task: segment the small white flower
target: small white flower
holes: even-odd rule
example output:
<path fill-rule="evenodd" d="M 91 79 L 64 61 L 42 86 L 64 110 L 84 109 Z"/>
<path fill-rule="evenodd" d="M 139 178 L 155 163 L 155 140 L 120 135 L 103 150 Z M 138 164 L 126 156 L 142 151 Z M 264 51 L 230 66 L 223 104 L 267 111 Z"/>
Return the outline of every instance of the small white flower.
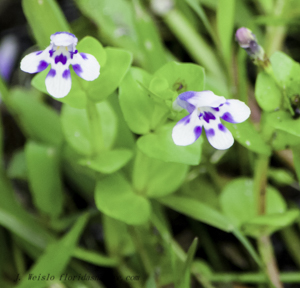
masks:
<path fill-rule="evenodd" d="M 45 70 L 50 63 L 51 68 L 46 77 L 45 83 L 48 93 L 54 97 L 59 98 L 65 97 L 69 92 L 71 88 L 71 78 L 69 66 L 71 64 L 76 74 L 87 81 L 93 81 L 100 75 L 100 65 L 93 55 L 85 53 L 78 53 L 76 47 L 78 40 L 73 34 L 66 32 L 58 32 L 51 35 L 50 39 L 51 41 L 49 46 L 45 50 L 31 53 L 23 58 L 20 66 L 21 70 L 30 73 L 36 73 Z"/>
<path fill-rule="evenodd" d="M 230 131 L 221 123 L 220 118 L 231 123 L 239 123 L 245 121 L 249 116 L 251 112 L 248 106 L 244 103 L 235 99 L 226 100 L 223 96 L 218 96 L 210 91 L 205 91 L 199 92 L 189 91 L 180 94 L 174 102 L 173 106 L 177 111 L 179 107 L 186 109 L 190 114 L 179 121 L 173 129 L 172 134 L 173 141 L 176 145 L 185 146 L 194 143 L 200 136 L 202 132 L 202 127 L 204 127 L 208 141 L 215 148 L 221 150 L 227 149 L 233 145 L 234 141 L 233 137 Z"/>

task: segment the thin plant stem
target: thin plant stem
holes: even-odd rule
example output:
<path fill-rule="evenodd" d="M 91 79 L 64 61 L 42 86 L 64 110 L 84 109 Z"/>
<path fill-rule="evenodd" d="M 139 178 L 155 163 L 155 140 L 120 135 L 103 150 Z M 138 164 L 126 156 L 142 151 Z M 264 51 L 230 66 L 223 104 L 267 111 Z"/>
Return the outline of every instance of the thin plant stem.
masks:
<path fill-rule="evenodd" d="M 239 274 L 235 273 L 212 273 L 211 275 L 207 276 L 208 280 L 212 282 L 228 283 L 231 282 L 247 283 L 252 284 L 265 283 L 268 281 L 263 273 L 243 273 Z M 287 273 L 282 273 L 279 275 L 280 280 L 285 283 L 299 283 L 300 281 L 300 273 L 298 272 L 289 272 Z"/>
<path fill-rule="evenodd" d="M 254 192 L 257 215 L 264 215 L 266 212 L 266 202 L 267 196 L 266 192 L 267 184 L 267 174 L 269 162 L 269 157 L 265 155 L 259 155 L 256 163 L 254 177 Z M 279 274 L 273 249 L 271 241 L 269 236 L 262 234 L 257 240 L 259 251 L 263 261 L 266 272 L 272 284 L 269 286 L 272 287 L 281 288 L 283 287 L 281 283 L 279 278 Z"/>
<path fill-rule="evenodd" d="M 300 268 L 300 257 L 299 253 L 300 249 L 300 241 L 298 236 L 295 230 L 292 226 L 288 227 L 287 227 L 282 230 L 281 231 L 281 235 L 285 243 L 290 255 L 298 267 L 299 270 Z"/>
<path fill-rule="evenodd" d="M 153 271 L 153 267 L 147 251 L 147 249 L 145 249 L 144 244 L 139 234 L 140 234 L 136 227 L 132 226 L 128 226 L 128 230 L 136 249 L 142 261 L 146 271 L 148 275 L 151 275 Z"/>
<path fill-rule="evenodd" d="M 90 127 L 90 138 L 93 156 L 94 156 L 98 155 L 100 151 L 104 149 L 104 146 L 102 134 L 102 129 L 100 120 L 100 116 L 97 109 L 96 104 L 96 103 L 88 99 L 87 100 L 87 104 L 86 109 Z"/>
<path fill-rule="evenodd" d="M 266 193 L 267 177 L 267 173 L 269 162 L 269 157 L 265 155 L 259 155 L 257 160 L 256 160 L 254 176 L 254 199 L 255 199 L 257 215 L 261 215 L 265 214 L 266 200 Z"/>

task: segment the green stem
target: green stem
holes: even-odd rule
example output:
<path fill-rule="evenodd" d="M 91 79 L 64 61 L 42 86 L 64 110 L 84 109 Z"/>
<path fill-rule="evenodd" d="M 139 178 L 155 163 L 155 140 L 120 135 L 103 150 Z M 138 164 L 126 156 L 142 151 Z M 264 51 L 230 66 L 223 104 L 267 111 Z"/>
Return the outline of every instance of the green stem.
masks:
<path fill-rule="evenodd" d="M 266 201 L 266 193 L 267 177 L 267 173 L 269 162 L 269 157 L 265 155 L 259 154 L 257 160 L 256 160 L 254 176 L 254 196 L 257 214 L 261 215 L 265 213 Z"/>
<path fill-rule="evenodd" d="M 283 288 L 282 284 L 280 281 L 279 276 L 279 272 L 277 266 L 271 241 L 269 235 L 263 235 L 259 237 L 258 242 L 258 247 L 263 261 L 266 268 L 266 271 L 272 284 L 277 288 Z M 271 284 L 270 287 L 274 287 Z"/>
<path fill-rule="evenodd" d="M 96 103 L 88 99 L 87 100 L 87 104 L 86 109 L 89 121 L 90 129 L 90 138 L 93 156 L 94 156 L 98 155 L 100 151 L 104 149 L 104 144 L 102 134 L 102 129 L 100 120 L 100 116 L 97 109 Z"/>
<path fill-rule="evenodd" d="M 212 282 L 218 282 L 225 283 L 234 282 L 254 284 L 261 283 L 265 283 L 268 281 L 263 273 L 247 273 L 243 274 L 225 273 L 213 273 L 210 275 L 206 277 Z M 289 272 L 287 273 L 281 273 L 279 277 L 282 282 L 287 283 L 299 283 L 300 281 L 300 273 L 298 272 Z"/>
<path fill-rule="evenodd" d="M 290 255 L 300 270 L 300 257 L 299 253 L 300 249 L 300 241 L 298 236 L 295 230 L 292 226 L 288 227 L 287 227 L 282 230 L 281 231 L 281 235 L 285 243 Z"/>
<path fill-rule="evenodd" d="M 265 214 L 266 210 L 266 200 L 267 174 L 269 162 L 269 157 L 265 155 L 260 154 L 256 161 L 254 177 L 254 192 L 257 214 L 261 215 Z M 279 274 L 273 249 L 272 244 L 268 235 L 261 235 L 258 239 L 257 244 L 258 242 L 259 251 L 263 261 L 266 272 L 271 282 L 270 288 L 272 284 L 277 288 L 282 288 L 282 284 L 280 283 Z"/>
<path fill-rule="evenodd" d="M 146 271 L 148 275 L 151 275 L 153 271 L 153 266 L 148 254 L 147 250 L 145 249 L 144 244 L 139 234 L 139 232 L 136 227 L 132 226 L 128 226 L 129 233 L 131 237 L 137 251 L 142 261 Z"/>
<path fill-rule="evenodd" d="M 21 278 L 25 275 L 26 271 L 26 267 L 22 251 L 17 245 L 14 240 L 13 245 L 13 252 L 15 263 L 17 270 L 18 274 L 20 274 L 20 278 Z"/>

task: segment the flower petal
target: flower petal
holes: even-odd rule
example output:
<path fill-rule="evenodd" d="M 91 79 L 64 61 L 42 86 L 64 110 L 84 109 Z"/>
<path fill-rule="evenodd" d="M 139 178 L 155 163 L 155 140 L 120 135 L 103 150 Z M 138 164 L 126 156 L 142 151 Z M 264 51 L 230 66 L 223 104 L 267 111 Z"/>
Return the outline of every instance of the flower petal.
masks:
<path fill-rule="evenodd" d="M 195 106 L 191 104 L 186 101 L 181 99 L 179 96 L 183 94 L 180 94 L 173 103 L 173 104 L 172 108 L 176 111 L 180 111 L 182 108 L 187 110 L 190 114 L 191 113 L 195 110 Z M 180 107 L 181 109 L 177 108 Z M 187 93 L 186 91 L 185 93 Z"/>
<path fill-rule="evenodd" d="M 229 99 L 231 100 L 227 100 L 225 104 L 220 107 L 219 106 L 219 110 L 216 114 L 224 120 L 231 123 L 240 123 L 246 120 L 250 115 L 251 111 L 249 107 L 243 102 L 235 99 Z"/>
<path fill-rule="evenodd" d="M 76 74 L 85 80 L 90 81 L 92 81 L 99 77 L 100 71 L 100 66 L 98 62 L 94 56 L 90 54 L 84 53 L 74 54 L 70 62 L 71 63 Z"/>
<path fill-rule="evenodd" d="M 69 92 L 71 88 L 71 77 L 69 67 L 68 69 L 68 66 L 61 65 L 60 63 L 57 65 L 53 65 L 46 77 L 45 83 L 46 85 L 47 90 L 49 94 L 56 98 L 61 98 L 66 96 Z"/>
<path fill-rule="evenodd" d="M 59 46 L 63 46 L 76 45 L 78 41 L 78 40 L 74 34 L 67 32 L 56 32 L 56 33 L 51 35 L 50 38 L 51 41 L 54 45 Z"/>
<path fill-rule="evenodd" d="M 192 105 L 196 107 L 218 107 L 222 104 L 226 102 L 226 101 L 225 97 L 216 95 L 211 91 L 205 91 L 198 92 L 192 91 L 188 91 L 181 94 L 178 97 L 180 100 L 185 101 Z M 186 108 L 182 106 L 183 108 L 188 109 Z"/>
<path fill-rule="evenodd" d="M 200 137 L 202 130 L 202 123 L 200 119 L 198 117 L 196 111 L 195 112 L 185 117 L 178 122 L 174 127 L 172 131 L 172 137 L 175 144 L 180 146 L 184 146 L 189 145 L 193 143 Z"/>
<path fill-rule="evenodd" d="M 20 65 L 20 69 L 25 72 L 30 73 L 35 73 L 40 72 L 46 69 L 51 61 L 50 54 L 49 56 L 50 45 L 48 48 L 43 51 L 39 51 L 31 53 L 25 56 L 22 60 Z"/>
<path fill-rule="evenodd" d="M 218 117 L 214 120 L 209 121 L 209 123 L 204 122 L 204 126 L 206 133 L 207 138 L 210 144 L 216 149 L 223 150 L 227 149 L 233 145 L 234 141 L 234 139 L 230 131 L 221 123 L 219 118 Z"/>

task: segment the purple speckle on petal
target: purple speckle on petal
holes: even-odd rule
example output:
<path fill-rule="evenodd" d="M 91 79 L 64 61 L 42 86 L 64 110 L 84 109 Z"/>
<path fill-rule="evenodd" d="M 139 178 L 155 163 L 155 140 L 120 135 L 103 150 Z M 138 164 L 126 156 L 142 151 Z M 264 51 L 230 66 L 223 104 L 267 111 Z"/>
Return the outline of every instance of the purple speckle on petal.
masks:
<path fill-rule="evenodd" d="M 35 55 L 39 55 L 44 51 L 39 51 L 35 53 L 37 54 Z"/>
<path fill-rule="evenodd" d="M 236 123 L 233 118 L 231 114 L 228 112 L 227 112 L 222 115 L 224 116 L 221 116 L 222 119 L 228 122 L 232 123 Z"/>
<path fill-rule="evenodd" d="M 83 71 L 80 65 L 78 64 L 72 65 L 73 68 L 75 73 L 79 75 L 83 72 Z"/>
<path fill-rule="evenodd" d="M 202 127 L 201 126 L 196 126 L 194 129 L 194 133 L 197 140 L 199 138 L 202 132 Z"/>
<path fill-rule="evenodd" d="M 48 76 L 51 77 L 55 77 L 56 73 L 56 70 L 54 69 L 50 69 L 50 71 L 48 73 L 47 78 Z"/>
<path fill-rule="evenodd" d="M 215 120 L 216 119 L 214 115 L 210 112 L 204 112 L 203 120 L 204 119 L 208 124 L 209 122 L 209 120 Z"/>
<path fill-rule="evenodd" d="M 49 50 L 50 57 L 52 57 L 54 52 L 55 52 L 55 51 L 51 49 L 52 50 Z"/>
<path fill-rule="evenodd" d="M 215 134 L 215 132 L 213 128 L 206 130 L 206 135 L 209 139 L 209 137 L 213 137 Z"/>
<path fill-rule="evenodd" d="M 44 70 L 48 67 L 48 63 L 46 61 L 42 60 L 42 62 L 41 60 L 38 66 L 37 71 L 38 72 L 40 72 Z"/>
<path fill-rule="evenodd" d="M 218 112 L 219 110 L 219 108 L 216 108 L 212 107 L 212 109 Z"/>
<path fill-rule="evenodd" d="M 226 132 L 226 130 L 225 126 L 221 123 L 218 124 L 218 129 L 223 132 Z"/>
<path fill-rule="evenodd" d="M 86 54 L 84 53 L 80 53 L 80 54 L 84 60 L 87 60 L 88 58 Z"/>
<path fill-rule="evenodd" d="M 73 59 L 74 54 L 77 54 L 78 52 L 78 50 L 73 51 L 75 52 L 71 51 L 69 51 L 71 59 Z"/>
<path fill-rule="evenodd" d="M 59 61 L 60 62 L 64 65 L 65 65 L 67 61 L 67 57 L 62 54 L 60 54 L 60 55 L 55 57 L 55 63 L 56 65 Z"/>
<path fill-rule="evenodd" d="M 179 121 L 178 124 L 180 123 L 181 124 L 186 125 L 190 123 L 190 119 L 191 115 L 188 115 L 186 116 Z"/>
<path fill-rule="evenodd" d="M 70 71 L 71 70 L 68 69 L 64 70 L 64 71 L 62 75 L 63 78 L 66 79 L 70 78 Z"/>

